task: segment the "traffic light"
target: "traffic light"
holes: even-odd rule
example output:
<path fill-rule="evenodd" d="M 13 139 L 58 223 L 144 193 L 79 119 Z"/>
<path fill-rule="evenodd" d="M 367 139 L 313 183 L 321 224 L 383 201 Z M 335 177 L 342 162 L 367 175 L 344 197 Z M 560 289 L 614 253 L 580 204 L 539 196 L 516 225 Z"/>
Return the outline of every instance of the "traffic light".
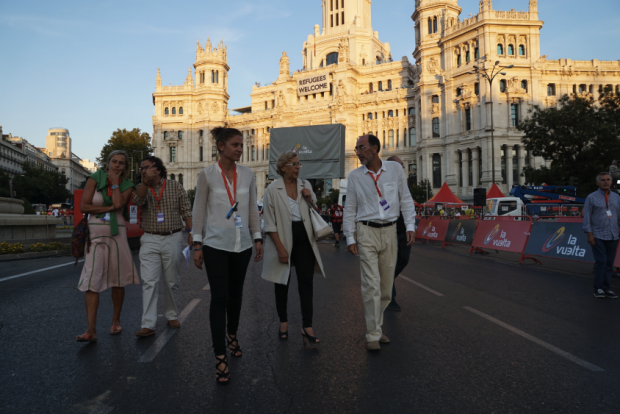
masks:
<path fill-rule="evenodd" d="M 573 177 L 575 176 L 571 177 L 569 182 L 571 186 L 577 187 L 578 185 L 578 177 Z"/>
<path fill-rule="evenodd" d="M 564 176 L 562 177 L 561 178 L 561 185 L 564 186 L 568 186 L 568 177 Z"/>

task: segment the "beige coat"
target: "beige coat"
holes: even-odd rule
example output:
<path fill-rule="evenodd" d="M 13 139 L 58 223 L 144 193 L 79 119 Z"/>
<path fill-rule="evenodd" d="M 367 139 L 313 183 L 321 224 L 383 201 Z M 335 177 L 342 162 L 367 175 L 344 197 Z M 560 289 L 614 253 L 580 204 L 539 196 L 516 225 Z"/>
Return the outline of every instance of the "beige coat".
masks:
<path fill-rule="evenodd" d="M 263 203 L 264 233 L 277 232 L 280 239 L 290 258 L 293 245 L 292 222 L 292 216 L 284 181 L 280 178 L 269 185 L 265 192 Z M 291 270 L 291 261 L 287 264 L 280 263 L 276 247 L 270 236 L 266 235 L 265 239 L 262 278 L 275 283 L 287 284 Z M 315 273 L 325 276 L 322 263 L 315 238 L 311 222 L 309 206 L 300 194 L 304 186 L 312 192 L 312 198 L 316 203 L 316 197 L 309 182 L 298 178 L 298 201 L 303 222 L 315 256 Z"/>

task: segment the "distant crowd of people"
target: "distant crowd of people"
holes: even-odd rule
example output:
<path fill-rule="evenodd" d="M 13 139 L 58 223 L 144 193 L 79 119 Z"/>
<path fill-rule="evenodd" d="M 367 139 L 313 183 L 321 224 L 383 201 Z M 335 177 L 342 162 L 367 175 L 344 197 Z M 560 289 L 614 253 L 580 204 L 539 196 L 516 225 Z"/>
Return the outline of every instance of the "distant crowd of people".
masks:
<path fill-rule="evenodd" d="M 381 143 L 374 134 L 358 137 L 354 150 L 362 166 L 349 173 L 345 206 L 335 203 L 324 211 L 318 208 L 311 184 L 298 176 L 303 165 L 295 151 L 280 153 L 276 166 L 280 177 L 267 187 L 263 200 L 263 232 L 260 224 L 255 176 L 250 168 L 237 164 L 243 154 L 243 138 L 240 130 L 217 127 L 211 131 L 218 153 L 218 161 L 199 172 L 193 209 L 181 183 L 167 179 L 167 170 L 161 159 L 153 156 L 145 157 L 140 164 L 141 182 L 136 185 L 128 179 L 128 155 L 122 150 L 109 154 L 106 167 L 88 177 L 80 210 L 88 216 L 91 245 L 86 254 L 77 289 L 84 291 L 88 329 L 76 338 L 78 342 L 97 342 L 97 311 L 101 292 L 110 289 L 114 310 L 109 334 L 117 335 L 122 332 L 121 315 L 126 285 L 142 284 L 142 309 L 141 328 L 134 334 L 142 338 L 156 334 L 158 283 L 164 286 L 164 315 L 170 328 L 180 329 L 178 302 L 181 252 L 185 246 L 191 247 L 193 264 L 206 271 L 211 295 L 209 319 L 217 385 L 229 385 L 231 380 L 227 355 L 238 358 L 244 355 L 237 335 L 240 325 L 244 283 L 250 261 L 262 262 L 262 278 L 274 285 L 274 301 L 280 323 L 277 335 L 279 340 L 289 339 L 288 296 L 293 266 L 296 270 L 301 311 L 301 334 L 305 343 L 317 344 L 321 342 L 313 326 L 313 282 L 315 274 L 326 278 L 330 271 L 323 266 L 312 222 L 315 215 L 322 212 L 331 220 L 336 248 L 340 246 L 342 229 L 348 252 L 359 257 L 361 278 L 360 286 L 366 325 L 365 339 L 367 351 L 378 351 L 391 341 L 382 328 L 385 309 L 399 311 L 394 280 L 408 264 L 415 235 L 417 211 L 407 185 L 403 162 L 398 157 L 380 158 Z M 608 191 L 612 180 L 608 172 L 597 176 L 599 190 L 588 197 L 584 210 L 584 228 L 596 258 L 595 297 L 616 298 L 609 285 L 618 238 L 618 216 L 620 212 L 620 195 Z M 128 205 L 130 201 L 142 208 L 142 230 L 139 273 L 134 264 L 127 240 Z M 452 210 L 452 214 L 475 217 L 475 210 L 469 205 L 466 210 Z M 183 238 L 183 229 L 190 233 L 186 243 Z M 448 216 L 450 212 L 444 210 L 432 212 Z"/>

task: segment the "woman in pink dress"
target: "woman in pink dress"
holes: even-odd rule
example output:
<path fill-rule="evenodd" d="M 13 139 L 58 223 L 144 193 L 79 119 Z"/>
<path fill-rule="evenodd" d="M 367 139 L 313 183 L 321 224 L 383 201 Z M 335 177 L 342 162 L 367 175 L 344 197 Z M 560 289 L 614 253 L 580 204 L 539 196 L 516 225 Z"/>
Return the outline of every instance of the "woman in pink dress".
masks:
<path fill-rule="evenodd" d="M 88 177 L 81 204 L 81 212 L 90 216 L 88 221 L 91 244 L 85 256 L 84 265 L 78 286 L 79 290 L 86 292 L 85 299 L 88 329 L 85 333 L 76 337 L 78 342 L 97 342 L 96 325 L 97 312 L 99 301 L 99 293 L 112 287 L 113 314 L 110 335 L 121 334 L 120 316 L 125 294 L 124 286 L 131 284 L 139 284 L 140 280 L 128 244 L 125 223 L 128 218 L 127 207 L 135 184 L 123 178 L 128 174 L 128 157 L 125 151 L 118 150 L 112 152 L 108 158 L 106 171 L 100 170 Z"/>

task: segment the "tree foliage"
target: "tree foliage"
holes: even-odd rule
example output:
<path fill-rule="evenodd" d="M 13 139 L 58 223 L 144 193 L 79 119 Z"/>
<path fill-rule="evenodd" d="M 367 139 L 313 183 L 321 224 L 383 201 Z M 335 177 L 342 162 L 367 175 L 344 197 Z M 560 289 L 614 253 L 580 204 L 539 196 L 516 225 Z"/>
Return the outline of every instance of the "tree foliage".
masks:
<path fill-rule="evenodd" d="M 123 129 L 118 129 L 112 133 L 112 135 L 101 151 L 100 155 L 96 161 L 99 166 L 104 166 L 110 153 L 116 150 L 125 150 L 130 157 L 134 157 L 134 163 L 138 163 L 141 157 L 153 155 L 153 149 L 151 145 L 151 138 L 149 134 L 145 132 L 141 132 L 140 128 L 135 128 L 130 131 Z"/>
<path fill-rule="evenodd" d="M 69 180 L 64 174 L 54 171 L 47 171 L 26 161 L 23 165 L 24 174 L 13 178 L 13 190 L 16 194 L 17 198 L 28 200 L 32 204 L 39 203 L 48 204 L 64 202 L 72 197 L 71 193 L 65 188 Z M 9 176 L 0 171 L 0 196 L 9 197 Z"/>
<path fill-rule="evenodd" d="M 421 204 L 425 202 L 434 196 L 431 184 L 429 180 L 423 180 L 418 183 L 414 182 L 414 178 L 411 174 L 408 179 L 408 184 L 413 200 Z"/>
<path fill-rule="evenodd" d="M 545 183 L 549 185 L 562 185 L 562 177 L 574 177 L 578 179 L 578 194 L 583 197 L 596 189 L 595 178 L 598 173 L 609 170 L 609 166 L 614 159 L 620 158 L 620 94 L 607 89 L 601 91 L 601 96 L 597 104 L 590 95 L 565 95 L 559 99 L 557 107 L 544 109 L 536 106 L 530 111 L 530 117 L 522 121 L 518 127 L 524 134 L 523 141 L 525 149 L 535 156 L 539 156 L 551 161 L 550 167 L 543 166 L 538 168 L 526 167 L 523 172 L 527 182 L 537 185 Z"/>

